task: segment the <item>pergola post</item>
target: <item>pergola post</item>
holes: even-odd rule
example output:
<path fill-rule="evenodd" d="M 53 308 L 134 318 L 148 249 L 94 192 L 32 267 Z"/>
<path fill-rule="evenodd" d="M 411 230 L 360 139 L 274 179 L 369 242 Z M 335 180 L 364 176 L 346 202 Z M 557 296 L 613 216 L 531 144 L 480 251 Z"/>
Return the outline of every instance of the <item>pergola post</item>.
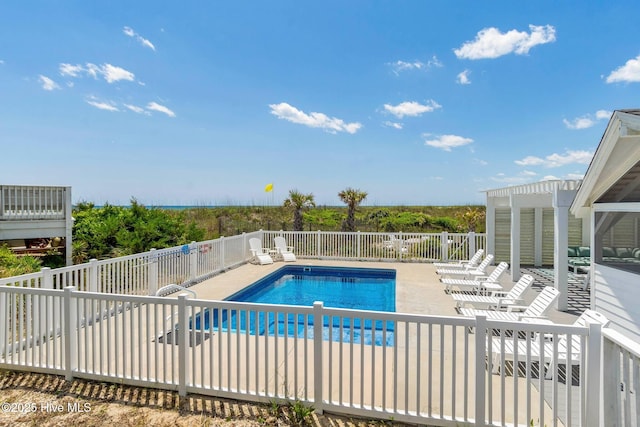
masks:
<path fill-rule="evenodd" d="M 568 224 L 569 208 L 576 192 L 563 190 L 556 190 L 553 194 L 554 222 L 554 286 L 560 293 L 557 303 L 557 309 L 565 312 L 568 308 Z"/>
<path fill-rule="evenodd" d="M 520 270 L 520 228 L 520 204 L 518 200 L 519 199 L 518 195 L 511 195 L 510 199 L 511 213 L 511 230 L 510 234 L 511 238 L 510 257 L 511 278 L 513 282 L 517 282 L 520 278 L 521 275 Z"/>
<path fill-rule="evenodd" d="M 495 212 L 496 212 L 495 201 L 493 197 L 487 197 L 487 201 L 485 218 L 486 230 L 486 243 L 485 254 L 491 254 L 496 255 L 496 235 Z"/>

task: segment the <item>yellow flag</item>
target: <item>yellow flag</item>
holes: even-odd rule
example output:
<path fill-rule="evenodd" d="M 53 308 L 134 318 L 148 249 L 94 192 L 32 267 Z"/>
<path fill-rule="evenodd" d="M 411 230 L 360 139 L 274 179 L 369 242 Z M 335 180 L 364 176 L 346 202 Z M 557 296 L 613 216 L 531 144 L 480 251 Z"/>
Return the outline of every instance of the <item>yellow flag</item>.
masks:
<path fill-rule="evenodd" d="M 271 192 L 273 189 L 273 185 L 274 184 L 270 183 L 266 185 L 264 189 L 265 192 Z"/>

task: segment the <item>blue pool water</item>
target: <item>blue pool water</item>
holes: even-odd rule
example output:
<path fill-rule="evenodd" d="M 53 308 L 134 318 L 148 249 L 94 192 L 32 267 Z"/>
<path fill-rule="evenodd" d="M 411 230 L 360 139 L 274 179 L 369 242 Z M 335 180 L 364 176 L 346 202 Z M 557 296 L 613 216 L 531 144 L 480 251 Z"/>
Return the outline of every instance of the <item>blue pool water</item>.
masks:
<path fill-rule="evenodd" d="M 325 307 L 395 312 L 395 270 L 334 267 L 319 267 L 293 266 L 289 265 L 278 270 L 230 296 L 226 300 L 269 304 L 310 306 L 317 301 L 322 301 Z M 202 327 L 206 331 L 219 329 L 219 325 L 225 330 L 247 332 L 251 334 L 308 337 L 313 339 L 314 329 L 314 318 L 310 316 L 270 312 L 223 310 L 214 310 L 196 314 L 190 322 L 190 326 L 198 330 Z M 342 318 L 342 332 L 339 318 L 323 316 L 323 338 L 337 341 L 382 345 L 393 345 L 394 325 L 389 321 L 365 319 L 361 317 Z"/>

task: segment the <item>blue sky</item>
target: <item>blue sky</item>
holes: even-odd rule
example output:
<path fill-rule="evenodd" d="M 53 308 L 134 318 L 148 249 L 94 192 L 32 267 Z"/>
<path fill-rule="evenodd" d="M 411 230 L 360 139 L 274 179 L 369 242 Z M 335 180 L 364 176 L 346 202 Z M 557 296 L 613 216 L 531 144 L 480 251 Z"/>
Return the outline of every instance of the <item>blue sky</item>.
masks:
<path fill-rule="evenodd" d="M 640 15 L 639 2 L 475 1 L 406 1 L 243 2 L 57 1 L 3 2 L 0 8 L 0 184 L 72 185 L 74 201 L 126 204 L 132 196 L 147 205 L 281 204 L 291 189 L 314 194 L 317 204 L 340 205 L 337 193 L 350 186 L 368 192 L 367 205 L 439 205 L 484 203 L 482 190 L 549 179 L 581 179 L 614 109 L 640 108 L 640 28 L 627 18 Z M 263 191 L 272 182 L 273 193 Z"/>

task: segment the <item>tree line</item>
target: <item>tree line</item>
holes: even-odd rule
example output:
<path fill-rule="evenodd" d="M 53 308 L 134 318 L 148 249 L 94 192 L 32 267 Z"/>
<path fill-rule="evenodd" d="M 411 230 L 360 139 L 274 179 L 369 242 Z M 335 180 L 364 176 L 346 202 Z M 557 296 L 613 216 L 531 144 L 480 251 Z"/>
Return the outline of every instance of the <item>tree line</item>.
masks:
<path fill-rule="evenodd" d="M 280 206 L 246 206 L 190 208 L 182 210 L 172 210 L 143 206 L 134 197 L 127 207 L 107 204 L 98 208 L 92 202 L 81 202 L 74 206 L 73 247 L 72 258 L 75 264 L 86 262 L 93 258 L 102 259 L 144 252 L 152 248 L 160 249 L 205 240 L 259 230 L 320 230 L 324 231 L 427 232 L 447 231 L 452 232 L 484 231 L 484 206 L 415 206 L 411 207 L 397 206 L 384 207 L 362 206 L 368 194 L 358 189 L 347 188 L 337 194 L 346 207 L 316 206 L 313 194 L 290 189 L 287 197 Z M 0 278 L 39 270 L 40 266 L 59 267 L 65 262 L 62 257 L 46 257 L 39 259 L 28 257 L 18 258 L 5 248 L 0 253 Z"/>

